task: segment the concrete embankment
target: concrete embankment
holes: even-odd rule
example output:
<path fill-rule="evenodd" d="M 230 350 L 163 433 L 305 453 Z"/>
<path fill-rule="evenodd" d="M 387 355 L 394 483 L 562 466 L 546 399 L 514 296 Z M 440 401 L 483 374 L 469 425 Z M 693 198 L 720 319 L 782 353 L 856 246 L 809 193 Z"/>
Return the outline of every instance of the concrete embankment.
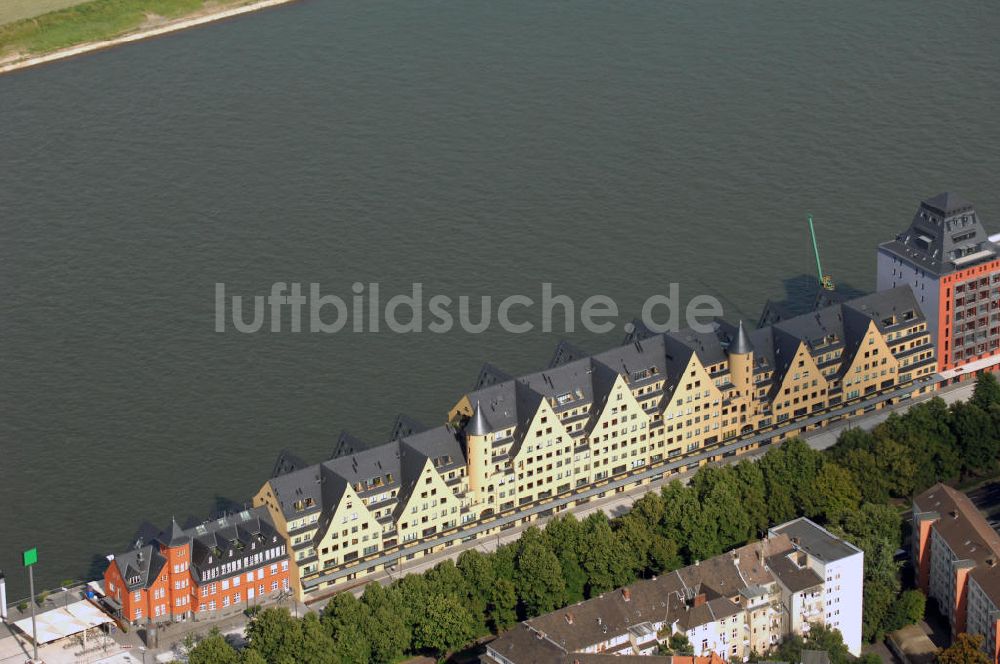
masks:
<path fill-rule="evenodd" d="M 49 63 L 117 46 L 175 32 L 276 6 L 290 3 L 298 0 L 259 0 L 252 3 L 170 21 L 157 26 L 144 29 L 112 39 L 82 44 L 41 55 L 27 57 L 0 64 L 0 75 L 35 66 Z"/>

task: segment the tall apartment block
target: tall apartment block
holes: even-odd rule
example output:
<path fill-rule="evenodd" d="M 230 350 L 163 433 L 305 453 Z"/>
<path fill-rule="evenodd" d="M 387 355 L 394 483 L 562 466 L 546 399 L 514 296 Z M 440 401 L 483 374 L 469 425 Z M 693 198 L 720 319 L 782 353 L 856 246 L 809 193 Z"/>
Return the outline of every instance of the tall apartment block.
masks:
<path fill-rule="evenodd" d="M 954 381 L 963 376 L 1000 363 L 1000 251 L 981 223 L 973 205 L 950 193 L 944 193 L 921 202 L 909 227 L 893 240 L 879 246 L 877 257 L 877 288 L 883 290 L 905 285 L 912 288 L 926 317 L 938 351 L 938 370 Z"/>
<path fill-rule="evenodd" d="M 169 529 L 145 542 L 139 540 L 132 550 L 110 556 L 104 579 L 106 597 L 123 620 L 137 624 L 149 621 L 158 623 L 190 618 L 216 619 L 277 597 L 279 593 L 289 590 L 289 562 L 286 540 L 274 527 L 266 510 L 254 509 L 206 522 L 189 529 L 182 529 L 174 520 Z"/>
<path fill-rule="evenodd" d="M 390 443 L 367 448 L 344 436 L 329 460 L 311 466 L 286 453 L 255 497 L 253 505 L 266 508 L 278 531 L 289 541 L 292 587 L 302 601 L 336 591 L 371 573 L 462 541 L 494 535 L 503 526 L 573 507 L 595 495 L 640 485 L 690 466 L 682 462 L 688 455 L 730 444 L 734 454 L 821 425 L 831 417 L 847 416 L 892 403 L 899 388 L 927 391 L 937 363 L 927 323 L 909 284 L 832 306 L 753 331 L 719 320 L 711 330 L 639 335 L 623 346 L 588 357 L 564 348 L 547 370 L 517 378 L 486 365 L 472 390 L 461 397 L 449 413 L 448 424 L 426 430 L 416 426 L 397 425 Z M 694 464 L 723 457 L 706 453 Z"/>
<path fill-rule="evenodd" d="M 851 654 L 860 655 L 864 552 L 807 519 L 798 519 L 772 529 L 766 538 L 716 557 L 529 620 L 491 642 L 482 661 L 488 664 L 527 664 L 537 662 L 616 662 L 615 656 L 648 656 L 656 653 L 659 644 L 673 634 L 685 634 L 696 656 L 747 661 L 752 654 L 763 655 L 791 635 L 805 636 L 815 624 L 840 630 Z"/>
<path fill-rule="evenodd" d="M 912 556 L 919 586 L 949 621 L 953 636 L 965 632 L 982 635 L 984 639 L 983 648 L 993 662 L 1000 662 L 1000 566 L 1000 537 L 966 495 L 942 484 L 937 484 L 915 498 L 913 502 L 913 529 Z"/>

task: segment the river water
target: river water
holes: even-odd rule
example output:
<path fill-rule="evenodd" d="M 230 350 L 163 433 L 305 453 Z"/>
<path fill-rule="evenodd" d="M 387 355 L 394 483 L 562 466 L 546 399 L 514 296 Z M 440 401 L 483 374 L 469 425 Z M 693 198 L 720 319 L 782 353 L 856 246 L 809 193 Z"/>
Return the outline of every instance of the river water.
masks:
<path fill-rule="evenodd" d="M 289 447 L 311 461 L 326 458 L 342 428 L 374 444 L 386 440 L 397 412 L 438 425 L 487 359 L 513 373 L 543 368 L 560 337 L 593 351 L 619 343 L 624 323 L 648 297 L 678 283 L 683 300 L 704 293 L 721 298 L 728 318 L 755 321 L 766 298 L 808 297 L 808 278 L 816 272 L 803 215 L 814 213 L 826 270 L 843 288 L 873 288 L 875 245 L 905 227 L 919 199 L 951 188 L 975 202 L 991 231 L 1000 231 L 1000 42 L 1000 3 L 990 0 L 806 3 L 797 0 L 629 2 L 305 2 L 0 78 L 0 565 L 12 579 L 11 597 L 26 595 L 18 551 L 38 545 L 40 587 L 97 571 L 103 555 L 125 546 L 143 519 L 160 524 L 243 502 L 265 481 L 278 450 Z M 355 333 L 215 332 L 214 284 L 225 283 L 228 294 L 265 295 L 276 281 L 313 283 L 349 299 L 352 282 L 378 282 L 384 299 L 421 281 L 425 295 L 539 295 L 542 281 L 576 299 L 602 293 L 616 300 L 622 316 L 610 334 L 550 332 Z"/>

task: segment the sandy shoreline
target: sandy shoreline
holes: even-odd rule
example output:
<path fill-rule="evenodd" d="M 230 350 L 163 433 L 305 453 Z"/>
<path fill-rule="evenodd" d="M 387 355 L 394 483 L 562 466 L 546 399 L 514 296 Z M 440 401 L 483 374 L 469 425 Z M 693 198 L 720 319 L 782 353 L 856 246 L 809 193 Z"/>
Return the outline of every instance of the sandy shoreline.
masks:
<path fill-rule="evenodd" d="M 113 39 L 86 43 L 37 56 L 33 56 L 0 64 L 0 75 L 11 72 L 76 56 L 170 33 L 279 5 L 295 2 L 297 0 L 258 0 L 249 4 L 233 7 L 195 16 L 173 20 L 158 26 L 123 35 Z"/>

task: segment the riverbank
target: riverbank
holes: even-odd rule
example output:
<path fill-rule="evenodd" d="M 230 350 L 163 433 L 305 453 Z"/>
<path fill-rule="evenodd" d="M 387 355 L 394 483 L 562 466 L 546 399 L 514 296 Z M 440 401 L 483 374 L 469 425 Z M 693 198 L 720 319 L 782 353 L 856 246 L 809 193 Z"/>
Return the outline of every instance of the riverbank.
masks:
<path fill-rule="evenodd" d="M 32 49 L 17 49 L 16 37 L 10 39 L 16 51 L 0 57 L 0 75 L 19 70 L 162 35 L 296 1 L 292 0 L 239 0 L 206 6 L 201 5 L 197 8 L 180 16 L 167 18 L 149 12 L 144 14 L 140 25 L 115 29 L 111 28 L 115 33 L 110 37 L 93 39 L 43 52 L 37 52 Z M 50 17 L 79 9 L 75 7 L 70 9 L 23 21 L 0 28 L 0 52 L 12 46 L 3 43 L 4 37 L 21 27 L 29 26 L 36 30 L 48 29 L 47 22 L 61 28 L 63 24 Z M 104 24 L 97 29 L 108 29 Z"/>

